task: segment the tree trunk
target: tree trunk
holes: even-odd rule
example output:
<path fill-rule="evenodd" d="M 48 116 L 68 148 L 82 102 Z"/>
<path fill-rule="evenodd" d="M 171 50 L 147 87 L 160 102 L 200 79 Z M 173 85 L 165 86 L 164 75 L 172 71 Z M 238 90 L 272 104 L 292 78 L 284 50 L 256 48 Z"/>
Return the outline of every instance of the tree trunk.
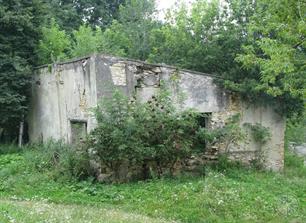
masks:
<path fill-rule="evenodd" d="M 18 145 L 20 147 L 21 147 L 23 143 L 23 139 L 24 125 L 24 117 L 22 117 L 22 119 L 20 123 L 19 130 Z"/>

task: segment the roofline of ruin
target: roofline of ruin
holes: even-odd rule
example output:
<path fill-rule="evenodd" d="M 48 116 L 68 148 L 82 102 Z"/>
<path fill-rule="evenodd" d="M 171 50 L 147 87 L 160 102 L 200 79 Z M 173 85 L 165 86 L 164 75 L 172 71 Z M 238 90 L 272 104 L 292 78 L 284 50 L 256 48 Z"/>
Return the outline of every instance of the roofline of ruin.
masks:
<path fill-rule="evenodd" d="M 89 55 L 75 58 L 67 60 L 67 61 L 50 64 L 46 64 L 38 66 L 34 68 L 36 70 L 44 68 L 46 68 L 51 65 L 52 66 L 62 65 L 74 63 L 88 59 L 92 57 L 99 56 L 101 56 L 105 58 L 114 58 L 123 61 L 131 62 L 136 65 L 139 64 L 140 64 L 151 67 L 162 67 L 177 70 L 190 73 L 195 74 L 212 77 L 215 78 L 220 79 L 224 79 L 216 75 L 204 73 L 187 69 L 183 69 L 173 66 L 161 63 L 162 64 L 156 63 L 150 63 L 143 61 L 135 59 L 126 58 L 124 57 L 120 57 L 104 54 L 91 54 Z"/>

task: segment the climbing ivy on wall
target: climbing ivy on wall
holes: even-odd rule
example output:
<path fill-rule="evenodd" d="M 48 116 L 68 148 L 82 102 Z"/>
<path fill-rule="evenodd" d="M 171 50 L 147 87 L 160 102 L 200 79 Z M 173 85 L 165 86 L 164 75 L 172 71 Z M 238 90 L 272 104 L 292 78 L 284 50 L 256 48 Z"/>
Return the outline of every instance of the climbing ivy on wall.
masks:
<path fill-rule="evenodd" d="M 257 143 L 264 144 L 271 139 L 271 132 L 269 128 L 267 127 L 265 127 L 258 123 L 254 124 L 248 123 L 244 123 L 244 126 L 250 129 L 251 131 L 252 136 Z"/>

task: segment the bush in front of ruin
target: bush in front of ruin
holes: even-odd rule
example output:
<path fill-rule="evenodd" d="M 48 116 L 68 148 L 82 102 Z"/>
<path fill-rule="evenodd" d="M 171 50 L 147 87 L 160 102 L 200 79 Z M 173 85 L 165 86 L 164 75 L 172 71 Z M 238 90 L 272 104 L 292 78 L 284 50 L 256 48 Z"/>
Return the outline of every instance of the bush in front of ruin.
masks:
<path fill-rule="evenodd" d="M 116 179 L 119 175 L 120 171 L 124 168 L 137 169 L 142 175 L 143 179 L 155 176 L 159 177 L 167 173 L 172 175 L 178 161 L 182 161 L 199 152 L 204 152 L 205 146 L 205 135 L 208 130 L 201 127 L 198 122 L 198 113 L 192 110 L 186 110 L 178 109 L 179 106 L 174 106 L 170 93 L 162 89 L 159 93 L 152 97 L 149 101 L 142 103 L 134 99 L 129 99 L 118 91 L 114 91 L 113 95 L 108 98 L 104 98 L 94 111 L 98 124 L 96 128 L 89 135 L 86 142 L 86 148 L 94 153 L 101 163 L 106 169 L 114 174 Z"/>
<path fill-rule="evenodd" d="M 128 98 L 116 90 L 108 97 L 103 99 L 93 111 L 98 124 L 84 140 L 76 144 L 68 145 L 61 141 L 49 141 L 44 144 L 35 144 L 31 145 L 25 156 L 30 168 L 42 172 L 46 172 L 52 178 L 58 180 L 84 180 L 89 179 L 102 182 L 124 182 L 134 180 L 140 180 L 152 178 L 159 178 L 168 175 L 172 176 L 185 170 L 187 163 L 198 161 L 207 148 L 215 144 L 235 141 L 239 135 L 239 126 L 236 119 L 231 118 L 225 126 L 218 128 L 207 128 L 198 120 L 204 116 L 194 110 L 183 109 L 168 91 L 162 89 L 147 102 L 141 102 L 133 98 Z M 192 165 L 201 171 L 202 166 Z"/>

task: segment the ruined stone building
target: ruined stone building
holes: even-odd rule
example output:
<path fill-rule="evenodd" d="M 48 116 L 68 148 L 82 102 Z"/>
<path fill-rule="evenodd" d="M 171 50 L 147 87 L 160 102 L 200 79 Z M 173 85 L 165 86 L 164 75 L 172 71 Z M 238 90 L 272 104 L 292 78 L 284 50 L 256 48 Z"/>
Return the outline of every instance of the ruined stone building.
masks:
<path fill-rule="evenodd" d="M 31 141 L 45 141 L 51 138 L 57 140 L 61 139 L 70 143 L 76 142 L 81 135 L 90 132 L 96 125 L 95 119 L 90 112 L 90 108 L 95 107 L 101 97 L 110 93 L 110 86 L 116 87 L 129 96 L 136 94 L 139 100 L 146 101 L 159 89 L 161 81 L 168 82 L 175 76 L 179 90 L 183 92 L 186 98 L 183 105 L 186 108 L 194 108 L 200 113 L 204 113 L 208 115 L 206 122 L 208 127 L 212 128 L 224 125 L 227 119 L 236 114 L 240 113 L 240 124 L 246 133 L 247 137 L 239 143 L 234 143 L 228 147 L 231 158 L 245 162 L 249 162 L 257 157 L 260 152 L 264 160 L 265 167 L 274 170 L 282 170 L 284 163 L 284 135 L 285 123 L 284 118 L 278 115 L 273 107 L 248 104 L 232 93 L 223 90 L 215 84 L 213 76 L 187 70 L 179 70 L 174 67 L 163 65 L 153 65 L 138 61 L 100 55 L 91 56 L 51 66 L 43 66 L 38 69 L 34 77 L 31 106 L 29 117 L 29 136 Z M 260 124 L 270 129 L 271 137 L 266 144 L 257 143 L 243 123 Z M 221 146 L 208 149 L 213 156 L 225 149 Z M 176 90 L 172 89 L 174 94 Z"/>

